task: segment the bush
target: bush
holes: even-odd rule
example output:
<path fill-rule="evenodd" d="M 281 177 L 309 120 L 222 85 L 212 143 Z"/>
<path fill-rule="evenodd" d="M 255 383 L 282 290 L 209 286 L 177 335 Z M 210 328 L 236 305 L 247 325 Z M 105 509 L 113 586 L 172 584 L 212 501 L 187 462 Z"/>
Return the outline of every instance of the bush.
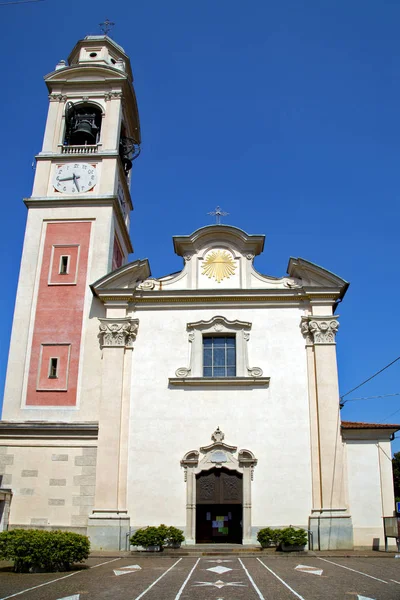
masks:
<path fill-rule="evenodd" d="M 52 571 L 69 570 L 72 563 L 81 562 L 89 557 L 90 540 L 85 536 L 71 532 L 61 531 L 27 530 L 14 529 L 15 530 L 0 532 L 0 559 L 13 561 L 15 572 L 25 572 L 41 570 Z"/>
<path fill-rule="evenodd" d="M 179 529 L 175 527 L 171 526 L 167 528 L 167 532 L 166 536 L 165 541 L 167 545 L 180 545 L 185 539 L 183 532 Z"/>
<path fill-rule="evenodd" d="M 277 546 L 279 542 L 280 529 L 273 529 L 268 527 L 262 529 L 258 531 L 257 535 L 257 539 L 263 548 L 266 548 L 272 546 Z"/>
<path fill-rule="evenodd" d="M 179 544 L 185 540 L 183 533 L 181 530 L 172 526 L 168 527 L 162 523 L 159 527 L 151 526 L 137 530 L 131 537 L 130 540 L 131 545 L 136 546 L 141 546 L 147 548 L 150 546 L 160 546 L 162 550 L 162 545 L 174 545 Z"/>
<path fill-rule="evenodd" d="M 260 530 L 257 534 L 257 539 L 263 548 L 266 548 L 272 546 L 305 546 L 307 543 L 307 533 L 305 529 L 291 527 L 279 529 L 273 529 L 268 527 Z"/>
<path fill-rule="evenodd" d="M 280 536 L 279 541 L 280 545 L 291 546 L 305 546 L 307 543 L 307 533 L 304 529 L 289 527 L 280 530 Z"/>
<path fill-rule="evenodd" d="M 164 524 L 159 527 L 151 526 L 137 530 L 131 537 L 130 540 L 131 545 L 136 546 L 141 546 L 147 548 L 150 546 L 162 546 L 165 541 L 167 527 Z"/>

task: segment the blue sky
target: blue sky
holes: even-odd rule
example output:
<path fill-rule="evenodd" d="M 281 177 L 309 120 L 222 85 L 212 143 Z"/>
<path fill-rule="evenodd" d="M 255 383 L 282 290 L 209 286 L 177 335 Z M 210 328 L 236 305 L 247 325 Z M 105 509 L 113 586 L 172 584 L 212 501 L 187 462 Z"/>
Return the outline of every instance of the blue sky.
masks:
<path fill-rule="evenodd" d="M 329 3 L 318 0 L 252 0 L 246 3 L 238 0 L 148 0 L 144 2 L 77 0 L 47 0 L 38 3 L 0 6 L 2 59 L 2 137 L 0 170 L 3 210 L 1 248 L 3 325 L 0 336 L 0 384 L 3 384 L 26 214 L 22 198 L 31 195 L 33 156 L 40 150 L 48 103 L 43 78 L 61 58 L 65 59 L 77 40 L 88 34 L 100 33 L 98 24 L 107 17 L 117 23 L 111 35 L 131 57 L 142 128 L 142 154 L 133 166 L 132 194 L 135 207 L 131 232 L 135 249 L 134 258 L 149 258 L 154 277 L 181 269 L 181 259 L 173 254 L 171 235 L 185 234 L 214 221 L 206 214 L 218 204 L 230 214 L 223 222 L 267 236 L 264 254 L 254 262 L 258 271 L 279 277 L 285 273 L 289 256 L 304 257 L 334 272 L 352 283 L 339 311 L 341 324 L 337 342 L 341 394 L 346 392 L 399 355 L 399 306 L 400 128 L 400 45 L 398 37 L 400 3 L 386 0 L 339 0 Z M 400 423 L 400 396 L 348 402 L 342 412 L 342 419 Z M 348 398 L 400 393 L 400 361 Z M 400 451 L 400 439 L 394 442 L 394 451 Z"/>

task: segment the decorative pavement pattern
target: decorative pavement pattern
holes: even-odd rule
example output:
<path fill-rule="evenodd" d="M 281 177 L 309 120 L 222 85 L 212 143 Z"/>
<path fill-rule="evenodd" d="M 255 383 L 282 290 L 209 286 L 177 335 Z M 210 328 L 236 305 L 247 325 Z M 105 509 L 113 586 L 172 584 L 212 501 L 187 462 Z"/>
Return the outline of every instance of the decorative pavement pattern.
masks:
<path fill-rule="evenodd" d="M 86 564 L 67 574 L 55 573 L 14 574 L 8 563 L 0 563 L 0 600 L 225 600 L 400 600 L 400 561 L 394 559 L 394 555 L 375 558 L 327 558 L 305 555 L 301 562 L 294 556 L 283 557 L 267 556 L 260 553 L 261 557 L 235 556 L 230 559 L 218 558 L 175 557 L 158 555 L 146 556 L 138 554 L 133 558 L 89 559 Z"/>

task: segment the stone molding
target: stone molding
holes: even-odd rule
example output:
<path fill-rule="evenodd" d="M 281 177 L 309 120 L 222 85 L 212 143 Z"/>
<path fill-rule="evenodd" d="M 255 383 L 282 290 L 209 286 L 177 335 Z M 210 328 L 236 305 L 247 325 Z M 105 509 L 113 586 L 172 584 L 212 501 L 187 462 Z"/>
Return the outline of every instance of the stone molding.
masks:
<path fill-rule="evenodd" d="M 336 334 L 339 328 L 339 322 L 335 316 L 308 316 L 306 317 L 302 317 L 301 324 L 301 331 L 306 340 L 307 345 L 335 344 L 335 340 Z"/>
<path fill-rule="evenodd" d="M 122 99 L 123 97 L 123 93 L 119 91 L 110 91 L 106 93 L 104 97 L 105 99 L 105 101 L 109 101 L 113 99 Z"/>
<path fill-rule="evenodd" d="M 117 319 L 100 318 L 99 333 L 101 347 L 112 347 L 131 348 L 136 337 L 140 320 L 127 318 Z"/>
<path fill-rule="evenodd" d="M 218 427 L 211 436 L 212 443 L 208 445 L 190 451 L 185 454 L 180 463 L 184 471 L 184 480 L 186 484 L 186 536 L 189 543 L 195 543 L 196 505 L 196 475 L 204 471 L 208 471 L 214 468 L 220 469 L 225 468 L 242 474 L 243 478 L 243 543 L 251 543 L 251 484 L 253 480 L 254 468 L 257 464 L 257 459 L 251 451 L 246 449 L 239 450 L 236 457 L 237 447 L 224 443 L 224 434 Z"/>
<path fill-rule="evenodd" d="M 171 385 L 180 385 L 186 382 L 195 385 L 215 385 L 216 382 L 234 385 L 242 385 L 259 378 L 261 386 L 269 383 L 269 378 L 263 377 L 263 371 L 261 367 L 250 367 L 248 357 L 248 345 L 252 323 L 238 320 L 231 321 L 220 315 L 216 315 L 207 321 L 202 320 L 197 322 L 187 323 L 188 340 L 190 345 L 189 357 L 189 365 L 178 367 L 175 372 L 175 378 L 168 378 Z M 237 373 L 235 377 L 213 378 L 203 377 L 202 371 L 203 333 L 212 334 L 226 334 L 235 336 L 236 344 L 236 359 Z"/>
<path fill-rule="evenodd" d="M 50 102 L 66 102 L 67 98 L 67 96 L 60 93 L 50 93 L 48 97 Z"/>

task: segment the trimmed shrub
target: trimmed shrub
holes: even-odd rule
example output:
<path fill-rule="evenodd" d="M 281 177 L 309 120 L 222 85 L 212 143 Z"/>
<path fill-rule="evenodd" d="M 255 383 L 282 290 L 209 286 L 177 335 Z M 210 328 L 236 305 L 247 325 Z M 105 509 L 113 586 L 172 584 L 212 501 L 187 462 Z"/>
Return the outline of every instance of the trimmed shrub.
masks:
<path fill-rule="evenodd" d="M 289 527 L 280 530 L 280 537 L 279 539 L 280 545 L 291 546 L 305 546 L 307 543 L 307 533 L 304 529 Z"/>
<path fill-rule="evenodd" d="M 137 530 L 130 538 L 131 545 L 136 546 L 141 546 L 145 548 L 152 546 L 160 546 L 161 551 L 164 544 L 165 545 L 176 545 L 182 543 L 185 539 L 182 531 L 179 529 L 172 526 L 167 526 L 163 524 L 157 527 L 151 526 Z"/>
<path fill-rule="evenodd" d="M 0 532 L 0 559 L 13 561 L 15 572 L 25 572 L 41 570 L 51 571 L 70 570 L 72 564 L 88 559 L 90 547 L 89 539 L 85 536 L 71 532 L 63 531 L 25 530 L 14 529 L 15 530 Z"/>
<path fill-rule="evenodd" d="M 165 541 L 166 544 L 171 546 L 174 545 L 180 545 L 185 539 L 183 532 L 179 529 L 175 527 L 171 526 L 167 528 L 167 532 L 166 536 Z"/>
<path fill-rule="evenodd" d="M 279 537 L 281 530 L 277 529 L 273 529 L 268 527 L 259 530 L 257 534 L 257 539 L 263 548 L 266 548 L 272 546 L 277 546 L 279 542 Z"/>
<path fill-rule="evenodd" d="M 130 540 L 131 545 L 136 546 L 141 546 L 145 548 L 152 546 L 160 546 L 161 548 L 165 540 L 167 527 L 164 525 L 159 526 L 161 527 L 151 526 L 137 530 L 131 537 Z"/>

